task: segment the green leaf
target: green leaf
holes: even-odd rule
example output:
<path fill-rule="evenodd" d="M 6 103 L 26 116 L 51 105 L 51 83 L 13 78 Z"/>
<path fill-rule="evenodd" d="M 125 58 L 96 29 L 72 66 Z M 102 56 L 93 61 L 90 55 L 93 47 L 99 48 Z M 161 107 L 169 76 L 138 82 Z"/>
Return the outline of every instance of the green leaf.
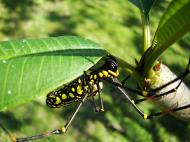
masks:
<path fill-rule="evenodd" d="M 43 95 L 45 101 L 46 94 L 50 91 L 61 85 L 65 84 L 79 76 L 83 73 L 83 71 L 87 70 L 95 64 L 99 60 L 104 56 L 106 52 L 97 44 L 89 40 L 80 37 L 70 36 L 60 37 L 38 39 L 17 40 L 11 41 L 4 41 L 0 42 L 0 106 L 0 110 L 15 106 L 24 103 L 33 99 L 41 95 Z"/>
<path fill-rule="evenodd" d="M 184 35 L 190 31 L 190 17 L 189 19 L 190 13 L 189 14 L 190 6 L 190 1 L 188 0 L 183 0 L 179 1 L 177 0 L 173 0 L 169 6 L 167 10 L 164 14 L 160 21 L 158 28 L 153 41 L 153 45 L 157 45 L 153 47 L 152 47 L 151 51 L 147 57 L 145 61 L 145 72 L 147 72 L 151 67 L 157 58 L 169 47 Z"/>
<path fill-rule="evenodd" d="M 156 0 L 129 0 L 129 1 L 139 8 L 142 12 L 143 13 L 147 16 L 149 14 L 150 10 L 151 9 L 153 5 Z"/>

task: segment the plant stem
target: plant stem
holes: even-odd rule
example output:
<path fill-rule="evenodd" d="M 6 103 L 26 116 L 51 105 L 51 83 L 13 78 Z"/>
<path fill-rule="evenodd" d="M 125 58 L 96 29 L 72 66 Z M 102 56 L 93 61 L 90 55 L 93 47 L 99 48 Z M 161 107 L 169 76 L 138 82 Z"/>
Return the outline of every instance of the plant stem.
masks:
<path fill-rule="evenodd" d="M 150 36 L 151 38 L 149 23 L 149 19 L 147 14 L 146 16 L 144 12 L 141 12 L 142 25 L 143 39 L 142 37 L 143 41 L 143 50 L 144 52 L 150 47 L 151 43 L 151 39 Z"/>

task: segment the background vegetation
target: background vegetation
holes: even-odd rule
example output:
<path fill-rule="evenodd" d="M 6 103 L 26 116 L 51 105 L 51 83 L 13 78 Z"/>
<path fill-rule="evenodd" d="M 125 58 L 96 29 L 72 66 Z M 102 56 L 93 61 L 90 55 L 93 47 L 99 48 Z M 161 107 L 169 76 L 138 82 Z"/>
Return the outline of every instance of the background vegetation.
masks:
<path fill-rule="evenodd" d="M 133 63 L 135 58 L 139 60 L 141 51 L 142 36 L 139 10 L 127 1 L 119 0 L 100 1 L 96 0 L 68 0 L 40 0 L 36 1 L 30 0 L 18 0 L 13 2 L 12 0 L 0 0 L 0 40 L 17 39 L 69 35 L 77 35 L 85 37 L 95 41 L 100 44 L 113 54 L 123 58 L 129 62 Z M 66 135 L 60 136 L 56 136 L 40 141 L 49 142 L 63 141 L 68 142 L 82 142 L 86 141 L 93 142 L 116 142 L 123 142 L 127 141 L 132 142 L 139 142 L 143 141 L 152 142 L 173 142 L 190 141 L 190 124 L 171 116 L 160 117 L 150 121 L 144 121 L 126 102 L 113 86 L 107 84 L 103 92 L 105 107 L 105 112 L 101 114 L 93 112 L 93 108 L 91 102 L 87 102 L 80 112 Z M 76 104 L 60 109 L 53 110 L 45 106 L 45 100 L 40 99 L 18 107 L 13 110 L 9 110 L 0 113 L 0 117 L 4 124 L 10 131 L 19 136 L 24 136 L 38 133 L 60 127 L 64 124 L 68 117 L 76 109 Z M 162 57 L 162 61 L 170 66 L 172 70 L 178 74 L 185 69 L 189 55 L 190 35 L 186 35 L 184 38 L 175 44 L 170 49 L 166 51 Z M 153 9 L 150 14 L 151 28 L 151 32 L 154 33 L 162 14 L 169 3 L 169 0 L 161 0 L 156 2 Z M 158 106 L 153 106 L 149 101 L 138 106 L 147 112 L 155 111 L 159 110 Z M 0 131 L 0 141 L 10 141 L 3 131 Z M 134 87 L 134 84 L 130 83 L 129 85 Z"/>

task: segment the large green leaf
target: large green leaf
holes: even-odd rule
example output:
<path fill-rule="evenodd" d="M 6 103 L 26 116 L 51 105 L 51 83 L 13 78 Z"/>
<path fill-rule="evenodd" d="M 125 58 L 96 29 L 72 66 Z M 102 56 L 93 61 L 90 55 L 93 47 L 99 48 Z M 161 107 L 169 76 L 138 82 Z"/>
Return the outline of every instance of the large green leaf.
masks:
<path fill-rule="evenodd" d="M 18 105 L 19 104 L 26 102 L 35 98 L 43 94 L 45 102 L 45 97 L 48 92 L 65 83 L 67 83 L 83 73 L 84 70 L 88 70 L 92 66 L 105 55 L 106 51 L 99 46 L 99 45 L 89 40 L 80 37 L 70 36 L 63 37 L 59 37 L 39 39 L 18 40 L 10 41 L 4 41 L 0 42 L 0 110 Z"/>
<path fill-rule="evenodd" d="M 156 33 L 153 41 L 153 44 L 157 44 L 156 43 L 158 44 L 152 48 L 151 51 L 145 61 L 145 72 L 150 69 L 150 68 L 154 62 L 170 45 L 174 43 L 184 35 L 190 31 L 190 11 L 189 13 L 190 7 L 190 1 L 188 0 L 173 0 L 169 6 L 167 10 L 161 19 Z"/>
<path fill-rule="evenodd" d="M 156 0 L 129 0 L 129 1 L 139 8 L 145 15 L 148 15 L 150 11 L 150 9 L 151 9 L 153 5 Z"/>

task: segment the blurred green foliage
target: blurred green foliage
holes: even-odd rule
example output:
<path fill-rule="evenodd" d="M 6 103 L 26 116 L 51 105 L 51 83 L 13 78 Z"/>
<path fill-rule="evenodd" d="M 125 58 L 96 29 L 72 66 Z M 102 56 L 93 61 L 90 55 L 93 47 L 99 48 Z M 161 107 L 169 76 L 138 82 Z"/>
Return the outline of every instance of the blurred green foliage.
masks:
<path fill-rule="evenodd" d="M 139 59 L 140 57 L 142 43 L 141 38 L 142 34 L 141 29 L 140 14 L 139 10 L 127 1 L 121 0 L 89 0 L 40 0 L 36 1 L 32 0 L 17 0 L 13 2 L 12 0 L 0 0 L 0 40 L 43 37 L 67 35 L 77 35 L 85 37 L 95 41 L 103 46 L 111 53 L 126 60 L 131 63 L 134 63 L 134 58 Z M 92 103 L 87 102 L 75 119 L 71 127 L 65 135 L 59 136 L 55 136 L 39 141 L 46 142 L 54 142 L 58 141 L 71 142 L 130 142 L 183 142 L 190 142 L 190 124 L 171 116 L 165 116 L 149 121 L 144 121 L 126 102 L 116 88 L 107 83 L 103 92 L 105 107 L 105 113 L 94 113 Z M 45 106 L 45 100 L 38 99 L 38 100 L 18 107 L 13 110 L 9 110 L 5 112 L 0 112 L 0 118 L 5 126 L 12 132 L 19 136 L 23 136 L 35 134 L 63 126 L 67 119 L 75 109 L 77 104 L 72 105 L 64 108 L 56 109 L 51 109 Z M 166 51 L 162 57 L 163 62 L 167 64 L 178 74 L 184 70 L 189 56 L 190 35 L 186 35 L 183 39 L 173 45 L 170 49 Z M 170 1 L 160 1 L 156 2 L 150 14 L 151 32 L 154 34 L 160 18 Z M 145 102 L 138 106 L 147 112 L 158 111 L 160 106 L 153 106 L 151 102 Z M 0 141 L 10 141 L 4 132 L 0 130 Z M 135 84 L 129 83 L 133 88 Z"/>

